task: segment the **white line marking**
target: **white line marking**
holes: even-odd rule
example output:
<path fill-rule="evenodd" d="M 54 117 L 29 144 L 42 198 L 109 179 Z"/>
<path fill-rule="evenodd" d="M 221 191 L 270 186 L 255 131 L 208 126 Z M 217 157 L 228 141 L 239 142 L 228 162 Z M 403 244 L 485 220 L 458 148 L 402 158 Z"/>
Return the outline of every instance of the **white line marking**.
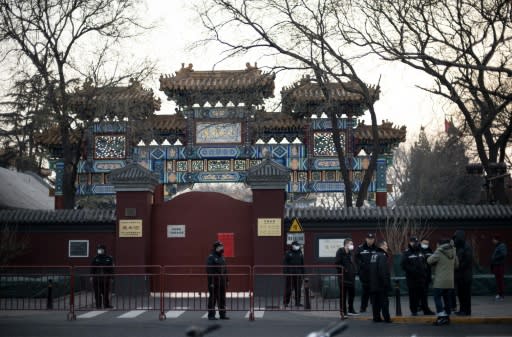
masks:
<path fill-rule="evenodd" d="M 205 319 L 206 318 L 208 317 L 208 312 L 206 312 L 201 318 Z"/>
<path fill-rule="evenodd" d="M 254 313 L 254 318 L 263 318 L 265 311 L 263 310 L 255 310 Z M 249 318 L 250 314 L 250 311 L 248 311 L 245 316 L 245 318 Z"/>
<path fill-rule="evenodd" d="M 132 310 L 128 312 L 127 312 L 122 315 L 118 316 L 118 318 L 133 318 L 138 316 L 147 311 L 145 310 Z"/>
<path fill-rule="evenodd" d="M 167 318 L 176 318 L 182 315 L 182 314 L 186 312 L 182 310 L 170 310 L 172 311 L 167 311 L 165 314 Z"/>
<path fill-rule="evenodd" d="M 154 308 L 151 306 L 144 306 L 140 307 L 136 307 L 136 310 L 151 310 Z"/>
<path fill-rule="evenodd" d="M 78 316 L 76 317 L 79 318 L 92 318 L 107 312 L 108 311 L 92 311 L 85 313 Z"/>

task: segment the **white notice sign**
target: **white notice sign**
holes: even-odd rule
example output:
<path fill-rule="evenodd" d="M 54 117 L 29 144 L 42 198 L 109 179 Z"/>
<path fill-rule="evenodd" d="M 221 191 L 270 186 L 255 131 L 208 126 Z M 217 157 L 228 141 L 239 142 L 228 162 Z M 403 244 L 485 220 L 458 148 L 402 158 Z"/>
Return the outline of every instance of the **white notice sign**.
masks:
<path fill-rule="evenodd" d="M 185 225 L 167 225 L 167 237 L 170 238 L 185 238 L 186 236 L 186 232 Z"/>
<path fill-rule="evenodd" d="M 337 250 L 344 245 L 344 238 L 333 238 L 329 239 L 319 239 L 318 243 L 319 247 L 318 256 L 320 258 L 328 258 L 335 257 L 336 255 Z"/>

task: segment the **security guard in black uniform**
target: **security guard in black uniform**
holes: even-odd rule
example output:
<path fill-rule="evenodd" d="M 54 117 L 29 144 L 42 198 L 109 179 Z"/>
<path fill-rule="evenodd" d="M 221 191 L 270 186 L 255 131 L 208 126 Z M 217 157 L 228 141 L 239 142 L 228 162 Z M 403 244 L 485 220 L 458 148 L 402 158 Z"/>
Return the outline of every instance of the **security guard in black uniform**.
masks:
<path fill-rule="evenodd" d="M 402 269 L 405 271 L 409 295 L 409 305 L 412 316 L 417 316 L 419 304 L 421 303 L 423 311 L 425 315 L 433 314 L 427 306 L 427 295 L 425 291 L 425 284 L 427 283 L 428 271 L 425 257 L 422 252 L 417 238 L 413 236 L 410 238 L 408 247 L 402 255 L 401 264 Z"/>
<path fill-rule="evenodd" d="M 376 322 L 382 322 L 391 323 L 389 308 L 389 303 L 388 294 L 391 289 L 391 282 L 388 261 L 388 247 L 387 242 L 382 241 L 377 244 L 375 253 L 371 255 L 369 267 L 370 285 L 370 290 L 372 303 L 373 321 Z"/>
<path fill-rule="evenodd" d="M 224 253 L 224 246 L 221 241 L 216 241 L 213 246 L 212 253 L 207 257 L 206 267 L 208 286 L 208 320 L 216 320 L 215 313 L 215 306 L 217 303 L 220 319 L 226 320 L 230 318 L 226 314 L 226 290 L 228 286 L 227 268 L 225 259 L 223 255 Z"/>
<path fill-rule="evenodd" d="M 366 312 L 367 307 L 370 296 L 370 289 L 369 291 L 370 284 L 369 267 L 371 256 L 376 252 L 375 241 L 375 235 L 372 233 L 368 233 L 363 244 L 359 245 L 355 253 L 355 260 L 358 268 L 359 278 L 361 282 L 362 290 L 360 312 Z"/>
<path fill-rule="evenodd" d="M 301 301 L 301 292 L 304 270 L 304 259 L 300 244 L 296 241 L 293 241 L 289 250 L 285 254 L 283 262 L 284 268 L 284 274 L 286 274 L 285 286 L 284 307 L 288 306 L 290 302 L 292 290 L 293 289 L 295 297 L 295 306 L 302 306 Z"/>
<path fill-rule="evenodd" d="M 112 278 L 114 262 L 112 256 L 106 254 L 106 246 L 100 243 L 97 247 L 97 254 L 92 261 L 91 266 L 92 264 L 91 273 L 93 275 L 92 279 L 95 296 L 96 308 L 101 309 L 103 304 L 103 308 L 113 308 L 110 303 L 110 293 Z"/>

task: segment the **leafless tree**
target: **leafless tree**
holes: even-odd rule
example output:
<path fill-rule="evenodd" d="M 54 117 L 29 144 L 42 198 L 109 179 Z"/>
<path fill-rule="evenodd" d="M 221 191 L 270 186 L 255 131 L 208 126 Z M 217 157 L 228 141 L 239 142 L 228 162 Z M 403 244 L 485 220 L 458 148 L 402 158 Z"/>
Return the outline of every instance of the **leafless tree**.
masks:
<path fill-rule="evenodd" d="M 426 220 L 418 219 L 413 219 L 409 217 L 394 217 L 390 218 L 387 218 L 385 224 L 381 226 L 380 231 L 383 237 L 387 242 L 390 250 L 393 254 L 400 254 L 407 246 L 411 236 L 415 236 L 419 238 L 429 238 L 434 230 Z"/>
<path fill-rule="evenodd" d="M 0 0 L 0 60 L 12 56 L 19 59 L 28 60 L 37 75 L 41 78 L 48 106 L 51 110 L 60 134 L 64 167 L 63 182 L 64 208 L 72 208 L 74 204 L 76 170 L 80 155 L 80 146 L 84 133 L 84 124 L 88 119 L 76 114 L 71 108 L 72 87 L 85 80 L 77 69 L 85 69 L 84 64 L 85 55 L 98 50 L 100 54 L 105 50 L 114 47 L 121 39 L 133 36 L 145 28 L 140 25 L 138 6 L 138 0 L 49 0 L 45 1 L 31 0 Z M 101 56 L 96 56 L 96 64 L 101 64 Z M 106 42 L 98 47 L 98 41 Z"/>
<path fill-rule="evenodd" d="M 494 168 L 505 161 L 507 147 L 510 142 L 512 130 L 512 119 L 510 113 L 512 98 L 511 84 L 512 80 L 512 2 L 508 0 L 481 1 L 477 0 L 441 0 L 435 1 L 413 0 L 381 0 L 377 1 L 357 0 L 349 1 L 350 6 L 344 6 L 346 1 L 336 1 L 344 12 L 342 24 L 347 38 L 361 46 L 370 46 L 373 52 L 385 60 L 401 62 L 430 76 L 435 84 L 431 87 L 422 87 L 422 89 L 453 103 L 463 117 L 463 121 L 474 141 L 479 159 L 489 176 L 497 175 Z M 504 202 L 503 184 L 494 184 L 494 193 L 500 202 Z"/>
<path fill-rule="evenodd" d="M 365 84 L 356 70 L 355 64 L 363 55 L 353 48 L 350 42 L 344 39 L 345 34 L 341 31 L 343 27 L 339 23 L 339 10 L 331 0 L 214 0 L 205 2 L 204 8 L 200 10 L 203 24 L 210 33 L 208 41 L 215 41 L 226 47 L 227 52 L 226 57 L 247 53 L 256 50 L 267 54 L 267 56 L 280 58 L 282 62 L 273 70 L 309 70 L 322 92 L 325 103 L 317 113 L 325 112 L 331 120 L 334 143 L 340 165 L 340 169 L 345 187 L 345 204 L 348 208 L 353 206 L 352 187 L 346 162 L 347 155 L 342 147 L 337 120 L 341 115 L 342 111 L 335 111 L 335 106 L 329 84 L 334 83 L 342 86 L 345 91 L 361 95 L 364 106 L 369 110 L 372 123 L 373 149 L 369 167 L 364 176 L 356 204 L 358 207 L 363 205 L 374 172 L 379 151 L 377 120 L 374 104 L 379 95 L 379 86 L 372 88 Z"/>

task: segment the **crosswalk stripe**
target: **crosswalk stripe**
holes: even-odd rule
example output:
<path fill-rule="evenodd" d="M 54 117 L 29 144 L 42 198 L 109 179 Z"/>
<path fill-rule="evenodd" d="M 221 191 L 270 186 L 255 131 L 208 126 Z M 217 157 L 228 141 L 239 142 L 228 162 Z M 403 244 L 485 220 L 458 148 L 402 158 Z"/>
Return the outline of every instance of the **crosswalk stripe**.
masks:
<path fill-rule="evenodd" d="M 122 315 L 118 316 L 118 318 L 133 318 L 138 316 L 147 311 L 145 310 L 132 310 L 128 312 L 127 312 Z"/>
<path fill-rule="evenodd" d="M 169 310 L 171 311 L 167 311 L 165 314 L 167 318 L 176 318 L 186 312 L 183 310 Z"/>
<path fill-rule="evenodd" d="M 92 318 L 102 314 L 108 311 L 91 311 L 77 316 L 77 318 Z"/>
<path fill-rule="evenodd" d="M 263 318 L 265 311 L 263 310 L 254 310 L 254 318 Z M 248 311 L 245 316 L 245 318 L 249 318 L 250 314 L 250 311 Z"/>
<path fill-rule="evenodd" d="M 200 318 L 204 319 L 208 317 L 208 312 L 207 312 Z"/>

